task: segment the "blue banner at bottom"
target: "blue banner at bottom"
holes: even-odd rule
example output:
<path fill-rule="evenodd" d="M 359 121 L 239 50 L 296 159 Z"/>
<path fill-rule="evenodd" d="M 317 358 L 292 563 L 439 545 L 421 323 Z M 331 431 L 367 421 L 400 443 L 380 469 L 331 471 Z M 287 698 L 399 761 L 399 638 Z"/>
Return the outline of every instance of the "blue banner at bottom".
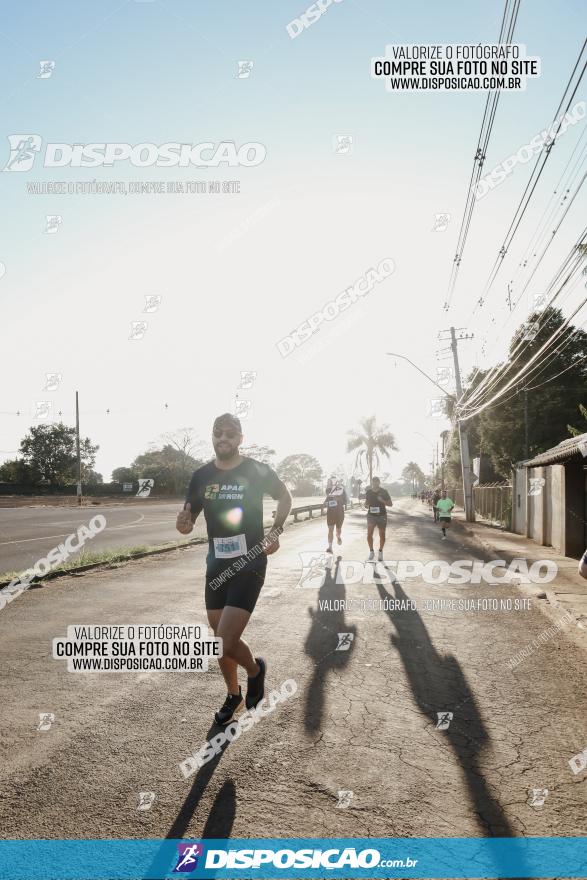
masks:
<path fill-rule="evenodd" d="M 8 880 L 132 880 L 162 880 L 169 877 L 192 878 L 337 878 L 488 878 L 587 878 L 587 837 L 539 837 L 533 838 L 398 838 L 174 840 L 38 840 L 0 841 L 0 878 Z"/>

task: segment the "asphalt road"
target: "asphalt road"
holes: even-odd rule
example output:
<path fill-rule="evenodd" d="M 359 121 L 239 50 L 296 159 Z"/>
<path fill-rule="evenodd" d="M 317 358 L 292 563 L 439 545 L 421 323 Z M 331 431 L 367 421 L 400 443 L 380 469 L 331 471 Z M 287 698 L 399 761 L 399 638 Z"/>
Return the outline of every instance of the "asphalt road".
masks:
<path fill-rule="evenodd" d="M 0 508 L 0 572 L 22 571 L 35 563 L 82 525 L 87 525 L 95 514 L 102 514 L 107 520 L 106 528 L 85 545 L 85 550 L 91 552 L 137 546 L 156 546 L 176 541 L 181 538 L 175 528 L 176 515 L 181 506 L 179 501 L 165 502 L 139 501 L 135 503 L 108 506 L 100 505 L 79 508 L 65 507 Z M 276 508 L 276 502 L 269 498 L 264 501 L 266 523 L 271 521 L 271 512 Z M 198 520 L 194 531 L 190 537 L 206 535 L 204 519 L 202 514 Z M 293 500 L 295 506 L 321 502 L 320 498 L 298 498 Z M 69 558 L 74 559 L 78 553 Z"/>
<path fill-rule="evenodd" d="M 551 625 L 537 609 L 480 612 L 428 611 L 423 606 L 427 598 L 522 598 L 513 586 L 427 585 L 420 579 L 405 579 L 403 584 L 373 583 L 337 584 L 329 574 L 320 588 L 299 588 L 302 553 L 325 550 L 325 522 L 319 519 L 287 528 L 280 551 L 270 559 L 267 579 L 246 636 L 255 651 L 268 659 L 268 689 L 293 678 L 298 692 L 186 781 L 177 765 L 217 732 L 210 721 L 226 692 L 215 662 L 208 673 L 73 674 L 51 656 L 51 642 L 71 624 L 206 623 L 203 599 L 203 548 L 198 546 L 128 563 L 121 568 L 62 578 L 24 593 L 0 612 L 1 727 L 0 830 L 6 838 L 166 837 L 427 836 L 570 836 L 587 834 L 586 773 L 572 774 L 568 761 L 587 746 L 584 652 L 561 632 L 510 672 L 506 661 Z M 389 530 L 388 559 L 449 560 L 488 557 L 458 524 L 444 543 L 422 504 L 407 499 L 396 505 Z M 347 514 L 342 551 L 344 560 L 365 560 L 365 513 L 356 509 Z M 394 598 L 416 599 L 418 610 L 324 608 L 325 600 Z M 543 807 L 528 804 L 531 789 L 549 789 Z M 138 793 L 155 792 L 150 810 L 138 811 Z M 40 712 L 56 716 L 49 730 L 37 731 Z M 337 650 L 339 632 L 354 634 L 349 650 Z M 437 729 L 438 712 L 453 712 L 448 730 Z M 348 806 L 340 806 L 339 791 L 353 792 Z"/>

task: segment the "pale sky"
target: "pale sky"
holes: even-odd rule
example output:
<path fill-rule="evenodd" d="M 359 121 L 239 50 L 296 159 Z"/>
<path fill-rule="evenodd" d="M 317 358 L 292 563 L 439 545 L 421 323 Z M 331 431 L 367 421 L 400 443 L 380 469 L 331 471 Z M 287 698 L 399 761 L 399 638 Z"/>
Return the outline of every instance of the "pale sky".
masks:
<path fill-rule="evenodd" d="M 448 422 L 429 416 L 429 400 L 439 393 L 409 365 L 386 356 L 386 350 L 405 354 L 431 375 L 452 361 L 436 361 L 437 333 L 453 324 L 475 335 L 458 346 L 463 372 L 495 362 L 581 232 L 585 199 L 577 198 L 520 306 L 508 323 L 507 284 L 519 293 L 531 269 L 515 272 L 564 168 L 585 129 L 585 119 L 570 127 L 556 144 L 510 253 L 484 307 L 471 316 L 535 161 L 517 165 L 509 178 L 477 203 L 451 310 L 442 311 L 487 93 L 390 93 L 370 76 L 370 58 L 384 54 L 386 43 L 497 42 L 502 4 L 414 2 L 407 7 L 343 0 L 292 41 L 285 25 L 303 11 L 303 3 L 251 3 L 227 13 L 212 2 L 129 2 L 40 4 L 12 9 L 1 27 L 3 166 L 8 159 L 9 134 L 39 134 L 45 143 L 260 142 L 268 155 L 256 168 L 135 168 L 126 161 L 111 168 L 44 168 L 0 174 L 5 224 L 0 246 L 4 363 L 9 366 L 0 415 L 0 462 L 12 457 L 31 423 L 37 401 L 49 401 L 73 425 L 75 390 L 80 391 L 81 431 L 101 446 L 95 467 L 108 481 L 112 469 L 129 463 L 164 432 L 190 425 L 206 440 L 215 414 L 232 409 L 242 371 L 257 371 L 256 382 L 240 396 L 251 401 L 244 442 L 273 446 L 280 457 L 302 451 L 316 456 L 327 473 L 345 460 L 346 432 L 372 413 L 395 434 L 399 450 L 382 470 L 396 480 L 409 459 L 429 471 L 432 447 Z M 522 4 L 514 38 L 542 59 L 542 75 L 521 92 L 501 96 L 485 166 L 487 172 L 550 124 L 580 48 L 581 5 L 577 2 L 547 3 Z M 240 180 L 240 193 L 127 195 L 36 195 L 27 193 L 27 182 Z M 276 344 L 385 257 L 395 261 L 395 272 L 287 357 L 281 357 Z M 340 155 L 332 150 L 338 136 L 352 136 L 352 153 Z M 51 78 L 37 79 L 40 60 L 56 60 Z M 63 217 L 56 235 L 44 234 L 48 214 Z M 46 372 L 63 376 L 57 391 L 44 391 Z M 133 320 L 149 323 L 142 339 L 129 339 Z M 254 61 L 249 78 L 236 77 L 238 60 Z M 582 282 L 562 305 L 565 312 L 584 295 Z M 145 296 L 161 296 L 157 312 L 144 314 Z M 452 215 L 445 231 L 433 230 L 439 212 Z M 574 102 L 587 99 L 583 85 Z"/>

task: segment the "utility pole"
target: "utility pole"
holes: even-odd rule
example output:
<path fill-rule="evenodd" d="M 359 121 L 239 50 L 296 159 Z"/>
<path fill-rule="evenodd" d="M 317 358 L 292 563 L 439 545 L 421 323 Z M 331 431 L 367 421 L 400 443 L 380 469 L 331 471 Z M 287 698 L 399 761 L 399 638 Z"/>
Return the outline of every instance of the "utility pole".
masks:
<path fill-rule="evenodd" d="M 525 449 L 524 456 L 526 460 L 529 458 L 528 439 L 529 428 L 528 423 L 528 392 L 527 385 L 525 385 L 524 390 L 524 451 Z"/>
<path fill-rule="evenodd" d="M 449 432 L 445 430 L 441 433 L 442 443 L 442 448 L 441 471 L 441 490 L 445 490 L 445 476 L 444 478 L 445 470 L 445 453 L 446 455 L 445 447 L 447 435 Z"/>
<path fill-rule="evenodd" d="M 77 460 L 77 470 L 78 474 L 77 487 L 77 491 L 78 505 L 81 506 L 82 502 L 82 489 L 81 466 L 80 441 L 79 424 L 79 408 L 78 393 L 76 390 L 76 438 Z"/>
<path fill-rule="evenodd" d="M 468 433 L 462 422 L 457 419 L 459 434 L 461 457 L 461 463 L 465 517 L 467 522 L 475 522 L 475 515 L 473 497 L 473 478 L 470 458 Z M 455 327 L 449 329 L 455 374 L 455 380 L 457 395 L 457 406 L 463 395 L 458 357 L 457 340 Z M 466 336 L 461 333 L 459 339 L 463 340 L 472 338 L 472 334 Z"/>

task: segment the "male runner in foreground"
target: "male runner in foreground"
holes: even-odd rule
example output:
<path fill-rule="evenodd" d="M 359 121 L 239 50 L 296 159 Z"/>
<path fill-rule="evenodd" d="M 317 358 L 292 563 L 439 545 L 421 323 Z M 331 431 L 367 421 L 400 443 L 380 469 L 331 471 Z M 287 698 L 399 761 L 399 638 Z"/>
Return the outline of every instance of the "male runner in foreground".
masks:
<path fill-rule="evenodd" d="M 329 479 L 326 489 L 326 497 L 324 503 L 327 510 L 328 542 L 327 553 L 332 553 L 334 530 L 336 527 L 337 539 L 337 544 L 342 544 L 341 532 L 345 514 L 345 505 L 349 502 L 346 493 L 341 481 L 337 480 L 334 484 Z"/>
<path fill-rule="evenodd" d="M 441 497 L 436 503 L 435 508 L 438 512 L 438 521 L 441 527 L 443 536 L 442 540 L 446 540 L 446 528 L 451 524 L 451 512 L 455 505 L 452 499 L 448 498 L 446 490 L 442 490 Z"/>
<path fill-rule="evenodd" d="M 268 465 L 240 455 L 239 450 L 243 437 L 239 419 L 227 413 L 214 420 L 212 441 L 217 458 L 193 472 L 183 510 L 178 514 L 176 526 L 181 534 L 190 534 L 198 514 L 204 509 L 209 541 L 206 574 L 205 598 L 208 620 L 216 636 L 223 638 L 223 655 L 219 663 L 228 691 L 225 703 L 215 715 L 215 723 L 227 725 L 243 707 L 242 693 L 238 681 L 238 665 L 246 668 L 248 679 L 246 702 L 247 709 L 253 708 L 263 699 L 266 664 L 262 657 L 254 658 L 248 645 L 241 637 L 255 606 L 265 578 L 268 556 L 279 549 L 279 538 L 292 503 L 291 495 L 285 485 Z M 278 501 L 274 524 L 266 538 L 263 531 L 263 497 L 266 493 Z"/>
<path fill-rule="evenodd" d="M 387 506 L 391 507 L 393 503 L 387 490 L 380 488 L 380 481 L 378 477 L 373 477 L 371 485 L 366 492 L 365 508 L 367 509 L 367 539 L 370 552 L 367 561 L 374 561 L 373 536 L 375 528 L 378 527 L 379 537 L 379 542 L 378 561 L 383 561 L 383 548 L 385 543 L 387 520 Z"/>

